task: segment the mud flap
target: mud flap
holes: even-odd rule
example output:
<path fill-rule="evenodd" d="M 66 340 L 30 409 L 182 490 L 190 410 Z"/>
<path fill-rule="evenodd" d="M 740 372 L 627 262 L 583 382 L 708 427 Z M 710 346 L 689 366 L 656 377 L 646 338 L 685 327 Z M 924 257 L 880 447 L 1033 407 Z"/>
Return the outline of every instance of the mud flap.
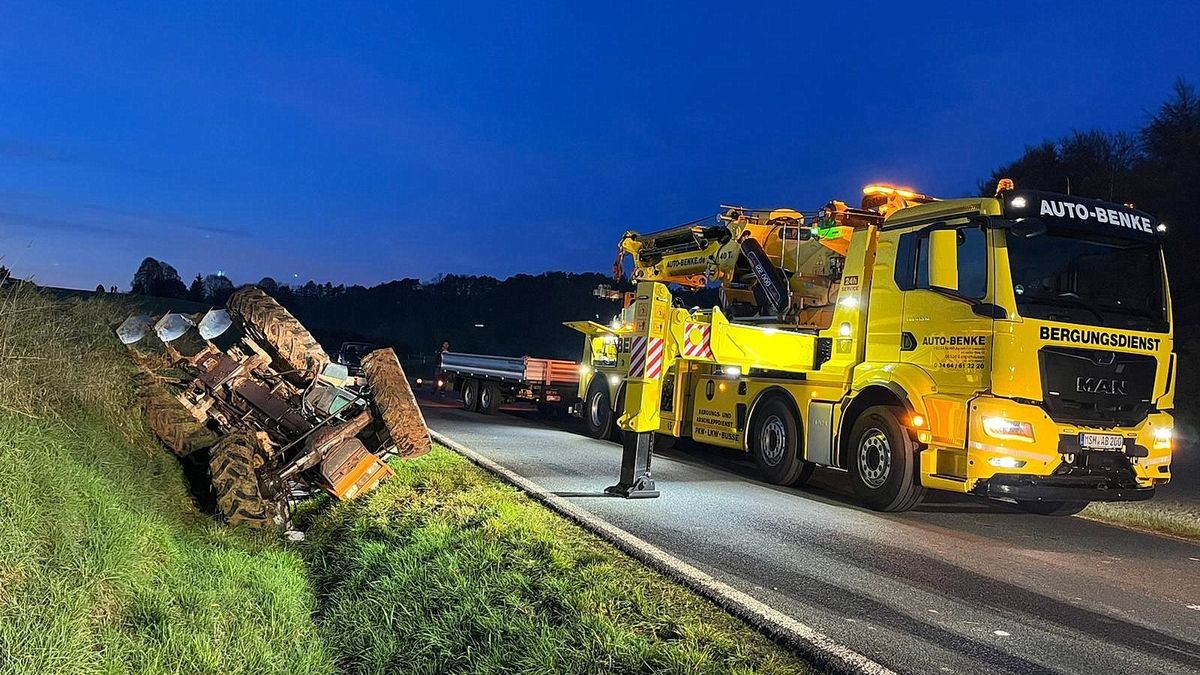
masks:
<path fill-rule="evenodd" d="M 370 353 L 362 361 L 363 372 L 372 393 L 372 403 L 396 447 L 399 455 L 404 458 L 415 458 L 428 452 L 431 448 L 430 434 L 405 374 L 393 350 L 387 347 Z"/>

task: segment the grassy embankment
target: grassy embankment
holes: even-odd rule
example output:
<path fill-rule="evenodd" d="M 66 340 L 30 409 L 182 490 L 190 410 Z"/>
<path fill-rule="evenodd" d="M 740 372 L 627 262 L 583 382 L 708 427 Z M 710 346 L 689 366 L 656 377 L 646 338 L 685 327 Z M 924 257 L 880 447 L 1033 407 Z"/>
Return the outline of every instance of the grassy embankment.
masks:
<path fill-rule="evenodd" d="M 1081 513 L 1084 517 L 1133 528 L 1148 530 L 1190 539 L 1200 540 L 1200 503 L 1165 502 L 1152 499 L 1147 502 L 1123 503 L 1093 503 Z M 1195 476 L 1177 476 L 1172 480 L 1196 480 Z"/>
<path fill-rule="evenodd" d="M 129 312 L 108 301 L 54 301 L 32 292 L 0 291 L 0 618 L 0 673 L 209 672 L 792 672 L 805 665 L 697 596 L 665 580 L 442 448 L 417 461 L 398 465 L 399 476 L 369 498 L 351 504 L 309 503 L 302 514 L 311 536 L 299 546 L 217 525 L 193 506 L 177 464 L 147 436 L 134 403 L 130 367 L 109 328 Z"/>
<path fill-rule="evenodd" d="M 314 601 L 301 558 L 266 538 L 227 530 L 195 510 L 176 461 L 149 439 L 133 403 L 132 370 L 109 328 L 124 312 L 111 302 L 55 302 L 34 292 L 0 292 L 0 671 L 46 673 L 155 672 L 333 672 L 333 659 L 312 621 Z"/>

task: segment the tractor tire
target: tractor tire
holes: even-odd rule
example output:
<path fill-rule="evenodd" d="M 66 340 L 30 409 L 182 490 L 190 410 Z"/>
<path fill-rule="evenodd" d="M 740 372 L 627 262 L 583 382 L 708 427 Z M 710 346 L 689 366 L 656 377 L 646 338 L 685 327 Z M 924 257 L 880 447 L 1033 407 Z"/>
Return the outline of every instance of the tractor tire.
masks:
<path fill-rule="evenodd" d="M 257 529 L 283 529 L 288 523 L 287 500 L 267 497 L 256 470 L 256 444 L 252 436 L 245 434 L 232 434 L 221 438 L 211 450 L 209 463 L 212 486 L 216 497 L 217 512 L 226 523 L 233 526 L 246 526 Z"/>
<path fill-rule="evenodd" d="M 415 458 L 427 453 L 431 448 L 430 433 L 405 374 L 393 349 L 385 348 L 370 353 L 362 360 L 363 372 L 372 393 L 373 407 L 377 417 L 382 421 L 396 447 L 397 454 L 403 458 Z"/>
<path fill-rule="evenodd" d="M 185 457 L 198 450 L 209 448 L 217 442 L 218 436 L 200 421 L 193 417 L 180 401 L 160 382 L 149 375 L 143 375 L 137 385 L 138 393 L 142 409 L 147 425 L 156 438 L 161 442 L 177 457 Z"/>
<path fill-rule="evenodd" d="M 309 379 L 315 376 L 331 359 L 309 332 L 293 315 L 273 298 L 257 287 L 247 286 L 235 292 L 227 302 L 227 308 L 241 320 L 250 336 L 262 340 L 283 362 Z"/>

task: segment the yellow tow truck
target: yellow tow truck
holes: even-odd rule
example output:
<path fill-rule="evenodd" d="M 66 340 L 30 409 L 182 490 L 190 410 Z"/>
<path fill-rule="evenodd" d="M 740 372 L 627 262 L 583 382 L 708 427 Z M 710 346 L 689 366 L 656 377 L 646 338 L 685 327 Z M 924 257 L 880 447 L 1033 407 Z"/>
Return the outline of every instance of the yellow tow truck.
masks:
<path fill-rule="evenodd" d="M 1161 247 L 1167 226 L 1132 206 L 1020 189 L 1003 180 L 995 197 L 941 200 L 884 184 L 866 187 L 859 209 L 834 200 L 817 213 L 724 207 L 716 218 L 648 234 L 628 233 L 622 238 L 615 273 L 629 255 L 637 290 L 611 324 L 587 321 L 566 324 L 586 334 L 578 406 L 592 436 L 624 438 L 625 456 L 620 483 L 609 490 L 627 497 L 656 496 L 649 466 L 653 446 L 684 437 L 750 453 L 768 482 L 801 485 L 818 465 L 847 472 L 859 501 L 874 510 L 903 511 L 917 504 L 927 488 L 1007 501 L 1030 512 L 1056 516 L 1076 513 L 1090 502 L 1143 500 L 1171 478 L 1174 359 L 1170 300 Z M 716 299 L 711 307 L 686 307 L 686 290 Z"/>

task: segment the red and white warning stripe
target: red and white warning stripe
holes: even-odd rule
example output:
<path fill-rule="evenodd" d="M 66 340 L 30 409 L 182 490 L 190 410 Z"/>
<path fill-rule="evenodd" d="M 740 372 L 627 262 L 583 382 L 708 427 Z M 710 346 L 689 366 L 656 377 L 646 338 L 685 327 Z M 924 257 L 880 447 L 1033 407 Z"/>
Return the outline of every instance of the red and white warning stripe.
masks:
<path fill-rule="evenodd" d="M 646 352 L 646 337 L 632 337 L 629 371 L 629 377 L 633 378 L 642 377 L 644 372 Z"/>
<path fill-rule="evenodd" d="M 686 323 L 684 330 L 685 339 L 684 350 L 684 356 L 691 358 L 713 358 L 711 347 L 711 325 L 699 323 Z"/>
<path fill-rule="evenodd" d="M 664 340 L 659 338 L 649 338 L 649 345 L 647 351 L 645 376 L 648 378 L 657 378 L 662 374 L 664 349 Z"/>
<path fill-rule="evenodd" d="M 662 375 L 664 351 L 664 341 L 659 338 L 633 337 L 631 345 L 631 353 L 629 371 L 629 378 L 654 378 Z"/>

